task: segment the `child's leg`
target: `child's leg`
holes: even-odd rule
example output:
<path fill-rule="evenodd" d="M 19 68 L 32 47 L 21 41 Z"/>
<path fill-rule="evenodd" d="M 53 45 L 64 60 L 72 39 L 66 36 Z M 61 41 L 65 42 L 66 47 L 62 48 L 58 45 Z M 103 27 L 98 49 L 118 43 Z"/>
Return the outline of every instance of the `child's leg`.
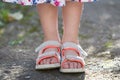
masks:
<path fill-rule="evenodd" d="M 70 41 L 68 42 L 73 42 L 79 44 L 78 35 L 80 23 L 80 19 L 82 11 L 82 3 L 74 2 L 67 1 L 66 7 L 65 5 L 62 9 L 63 14 L 63 18 L 64 32 L 62 39 L 62 43 L 66 42 Z M 81 66 L 79 63 L 75 62 L 69 62 L 69 61 L 65 63 L 65 68 L 80 68 Z M 77 55 L 75 51 L 71 50 L 66 50 L 65 53 L 66 55 L 69 54 L 73 55 Z"/>
<path fill-rule="evenodd" d="M 53 40 L 61 41 L 60 40 L 58 32 L 58 11 L 57 7 L 54 6 L 50 4 L 41 4 L 37 5 L 37 6 L 40 19 L 44 34 L 44 41 Z"/>
<path fill-rule="evenodd" d="M 79 43 L 78 38 L 78 33 L 79 29 L 78 29 L 80 25 L 80 19 L 82 11 L 82 3 L 75 2 L 71 2 L 67 1 L 67 5 L 65 7 L 64 6 L 62 10 L 63 14 L 63 18 L 64 32 L 62 40 L 62 42 L 71 41 L 77 43 Z"/>
<path fill-rule="evenodd" d="M 60 42 L 60 40 L 58 32 L 58 11 L 57 7 L 54 6 L 50 4 L 40 4 L 38 5 L 37 6 L 37 7 L 40 19 L 42 27 L 44 34 L 44 41 L 55 40 Z M 41 64 L 45 64 L 56 63 L 56 59 L 53 57 L 51 58 L 42 60 L 41 63 Z M 54 48 L 50 48 L 44 51 L 46 52 L 58 50 Z"/>

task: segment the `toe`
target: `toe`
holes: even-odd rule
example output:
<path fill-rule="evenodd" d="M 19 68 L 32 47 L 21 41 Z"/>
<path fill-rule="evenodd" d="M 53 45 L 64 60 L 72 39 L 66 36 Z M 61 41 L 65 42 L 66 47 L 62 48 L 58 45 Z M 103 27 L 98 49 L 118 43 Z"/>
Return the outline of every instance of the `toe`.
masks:
<path fill-rule="evenodd" d="M 50 58 L 50 64 L 52 64 L 52 58 Z"/>
<path fill-rule="evenodd" d="M 55 63 L 54 62 L 53 58 L 51 58 L 51 64 Z"/>
<path fill-rule="evenodd" d="M 73 69 L 74 67 L 74 62 L 70 62 L 70 68 Z"/>
<path fill-rule="evenodd" d="M 57 62 L 55 58 L 53 56 L 51 62 L 53 64 Z"/>
<path fill-rule="evenodd" d="M 44 59 L 43 62 L 43 64 L 46 64 L 46 59 Z"/>
<path fill-rule="evenodd" d="M 67 69 L 68 68 L 69 68 L 68 64 L 69 63 L 65 62 L 63 68 Z"/>
<path fill-rule="evenodd" d="M 67 69 L 71 68 L 70 67 L 70 63 L 72 62 L 68 61 L 66 63 L 67 65 Z"/>
<path fill-rule="evenodd" d="M 55 58 L 53 58 L 55 64 L 56 62 L 57 64 L 57 59 Z"/>
<path fill-rule="evenodd" d="M 77 68 L 77 66 L 78 66 L 76 62 L 73 62 L 73 68 Z"/>
<path fill-rule="evenodd" d="M 46 60 L 46 64 L 50 64 L 50 58 L 49 58 L 47 59 Z"/>
<path fill-rule="evenodd" d="M 81 68 L 81 64 L 79 63 L 76 64 L 78 65 L 77 68 Z"/>
<path fill-rule="evenodd" d="M 44 64 L 43 59 L 40 63 L 40 64 Z"/>

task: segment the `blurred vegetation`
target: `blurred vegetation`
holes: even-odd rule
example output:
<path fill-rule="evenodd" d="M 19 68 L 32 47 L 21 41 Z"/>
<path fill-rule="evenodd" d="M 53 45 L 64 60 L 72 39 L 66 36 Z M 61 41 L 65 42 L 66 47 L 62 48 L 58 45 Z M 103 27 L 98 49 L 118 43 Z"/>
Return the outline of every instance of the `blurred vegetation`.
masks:
<path fill-rule="evenodd" d="M 16 3 L 16 5 L 8 3 L 0 2 L 0 27 L 2 27 L 7 23 L 14 21 L 9 15 L 10 13 L 21 12 L 25 15 L 25 13 L 29 8 L 26 6 L 22 7 L 24 6 L 18 5 Z"/>
<path fill-rule="evenodd" d="M 1 41 L 3 37 L 4 38 L 3 34 L 5 34 L 6 29 L 6 25 L 9 25 L 9 23 L 19 20 L 19 22 L 25 22 L 28 18 L 32 16 L 32 14 L 27 13 L 30 8 L 29 6 L 23 6 L 16 4 L 7 3 L 0 1 L 0 35 Z M 23 34 L 21 34 L 21 33 L 26 31 L 23 30 L 23 32 L 22 30 L 19 36 L 16 36 L 18 37 L 11 40 L 10 38 L 8 44 L 10 45 L 14 45 L 21 44 L 24 40 L 26 35 L 31 32 L 31 33 L 35 30 L 37 29 L 33 28 L 33 30 L 31 29 L 30 31 Z"/>
<path fill-rule="evenodd" d="M 110 40 L 106 42 L 105 45 L 106 48 L 109 48 L 113 46 L 113 42 L 114 41 Z"/>

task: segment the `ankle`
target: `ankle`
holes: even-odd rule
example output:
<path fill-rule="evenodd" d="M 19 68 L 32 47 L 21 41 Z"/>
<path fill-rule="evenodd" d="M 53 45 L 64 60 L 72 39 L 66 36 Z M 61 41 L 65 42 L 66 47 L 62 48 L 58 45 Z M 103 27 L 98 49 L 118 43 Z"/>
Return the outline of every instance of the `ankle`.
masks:
<path fill-rule="evenodd" d="M 79 44 L 79 40 L 62 40 L 62 44 L 66 42 L 72 42 L 78 44 Z"/>
<path fill-rule="evenodd" d="M 47 41 L 57 41 L 61 43 L 61 40 L 57 38 L 44 38 L 43 42 L 44 40 L 44 42 Z"/>

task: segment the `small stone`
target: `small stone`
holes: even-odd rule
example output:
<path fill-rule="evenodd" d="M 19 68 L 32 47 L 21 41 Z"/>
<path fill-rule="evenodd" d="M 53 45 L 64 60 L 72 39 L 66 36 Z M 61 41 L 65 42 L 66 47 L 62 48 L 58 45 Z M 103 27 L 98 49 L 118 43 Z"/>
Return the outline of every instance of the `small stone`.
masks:
<path fill-rule="evenodd" d="M 31 77 L 32 76 L 25 76 L 26 79 L 27 77 L 27 79 Z"/>

